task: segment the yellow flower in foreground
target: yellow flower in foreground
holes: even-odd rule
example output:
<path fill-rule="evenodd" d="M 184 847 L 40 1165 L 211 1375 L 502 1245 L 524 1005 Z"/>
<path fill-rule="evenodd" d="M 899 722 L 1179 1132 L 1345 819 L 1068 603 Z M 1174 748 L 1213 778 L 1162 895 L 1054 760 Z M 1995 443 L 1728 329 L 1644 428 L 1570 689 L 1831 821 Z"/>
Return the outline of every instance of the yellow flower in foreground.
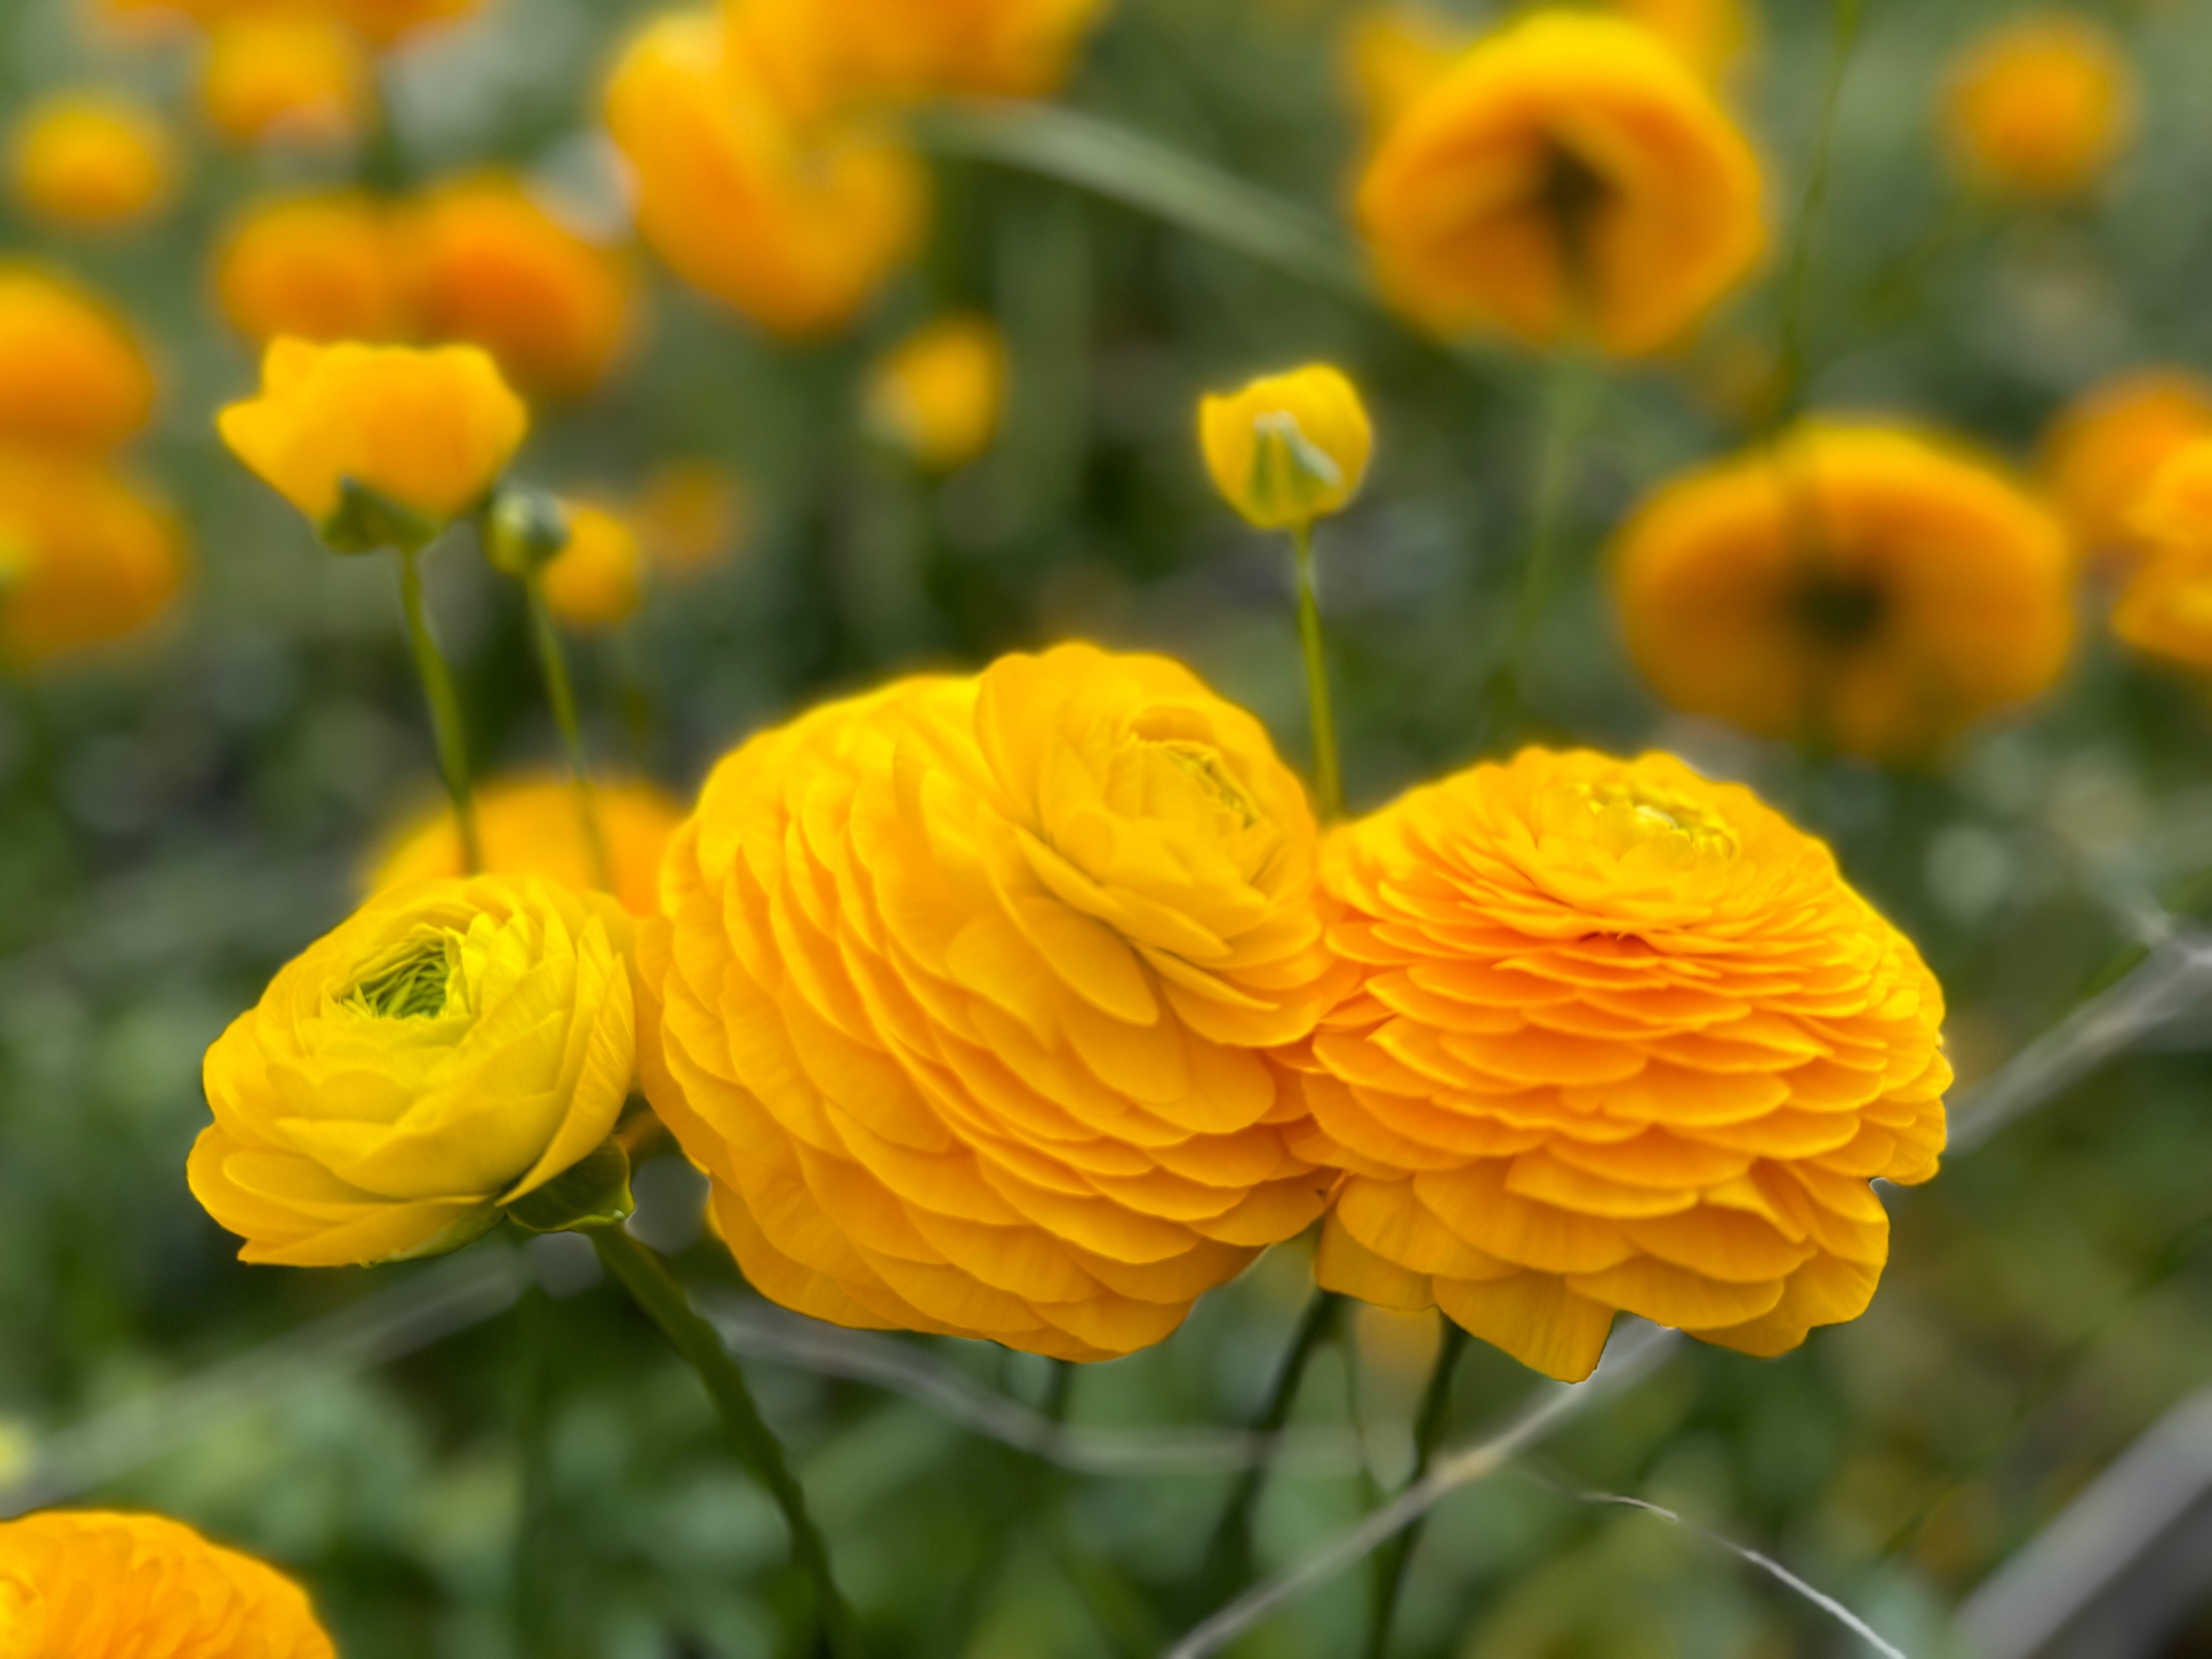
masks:
<path fill-rule="evenodd" d="M 259 396 L 224 408 L 217 420 L 224 441 L 251 469 L 300 508 L 319 530 L 328 530 L 343 504 L 342 485 L 349 480 L 435 528 L 475 507 L 489 491 L 527 430 L 528 414 L 483 350 L 469 345 L 424 349 L 343 343 L 323 346 L 282 337 L 266 350 Z"/>
<path fill-rule="evenodd" d="M 2018 17 L 1971 43 L 1955 68 L 1944 94 L 1943 125 L 1954 161 L 1971 181 L 1997 192 L 2031 198 L 2060 198 L 2081 191 L 2105 172 L 2133 137 L 2134 72 L 2109 30 L 2094 18 L 2078 13 L 2051 10 Z"/>
<path fill-rule="evenodd" d="M 34 666 L 125 635 L 153 620 L 166 609 L 183 580 L 180 532 L 168 513 L 149 503 L 103 465 L 90 459 L 0 447 L 0 659 L 16 667 Z"/>
<path fill-rule="evenodd" d="M 473 796 L 485 871 L 497 874 L 545 876 L 583 893 L 595 887 L 594 867 L 573 782 L 565 773 L 518 774 L 479 783 Z M 659 868 L 667 842 L 685 815 L 684 807 L 659 786 L 639 779 L 595 779 L 594 795 L 613 875 L 614 896 L 633 916 L 658 913 Z M 443 805 L 402 827 L 380 853 L 367 883 L 372 892 L 426 878 L 460 877 L 466 870 L 451 807 Z"/>
<path fill-rule="evenodd" d="M 2118 562 L 2133 562 L 2146 549 L 2134 517 L 2145 490 L 2166 462 L 2193 441 L 2212 436 L 2212 383 L 2185 369 L 2154 368 L 2130 372 L 2099 385 L 2066 408 L 2051 425 L 2041 447 L 2042 469 L 2084 552 Z"/>
<path fill-rule="evenodd" d="M 784 85 L 799 84 L 810 106 L 873 100 L 906 100 L 957 94 L 1036 98 L 1059 88 L 1085 33 L 1105 8 L 1105 0 L 724 0 L 732 30 L 779 58 Z"/>
<path fill-rule="evenodd" d="M 129 98 L 94 88 L 58 93 L 36 104 L 20 118 L 9 137 L 9 169 L 12 191 L 27 210 L 58 223 L 88 228 L 111 228 L 140 221 L 165 205 L 173 190 L 174 163 L 168 132 L 152 112 Z"/>
<path fill-rule="evenodd" d="M 229 321 L 249 337 L 264 343 L 285 336 L 318 342 L 393 342 L 413 332 L 412 308 L 405 287 L 391 209 L 363 191 L 348 191 L 270 198 L 248 204 L 231 223 L 216 255 L 216 288 Z"/>
<path fill-rule="evenodd" d="M 32 267 L 0 262 L 0 441 L 46 444 L 76 449 L 104 450 L 117 447 L 146 424 L 154 397 L 154 380 L 139 347 L 122 321 L 107 306 L 74 283 Z"/>
<path fill-rule="evenodd" d="M 1495 328 L 1537 343 L 1585 336 L 1612 353 L 1646 353 L 1669 344 L 1749 273 L 1765 246 L 1759 167 L 1747 139 L 1692 70 L 1645 28 L 1606 15 L 1541 10 L 1478 43 L 1394 125 L 1365 168 L 1357 192 L 1357 216 L 1386 293 L 1418 319 L 1445 331 Z"/>
<path fill-rule="evenodd" d="M 1358 494 L 1364 479 L 1372 446 L 1370 423 L 1357 390 L 1341 372 L 1327 365 L 1310 365 L 1288 373 L 1256 379 L 1236 392 L 1203 397 L 1198 414 L 1201 448 L 1215 486 L 1235 509 L 1255 526 L 1267 529 L 1298 527 L 1340 511 Z"/>
<path fill-rule="evenodd" d="M 567 544 L 544 567 L 542 576 L 546 603 L 556 617 L 573 629 L 594 631 L 613 626 L 635 612 L 642 596 L 643 554 L 635 528 L 609 510 L 592 504 L 565 501 L 562 505 L 570 536 Z"/>
<path fill-rule="evenodd" d="M 1007 368 L 1005 340 L 994 324 L 981 315 L 954 315 L 938 319 L 914 333 L 878 361 L 872 371 L 865 396 L 869 427 L 930 470 L 948 473 L 974 460 L 988 449 L 999 427 L 1006 396 Z"/>
<path fill-rule="evenodd" d="M 1257 723 L 1170 660 L 1073 646 L 1001 659 L 977 678 L 917 678 L 823 708 L 748 742 L 719 765 L 670 848 L 663 882 L 670 922 L 646 927 L 640 966 L 663 1015 L 659 1044 L 641 1044 L 641 1073 L 660 1115 L 714 1181 L 715 1216 L 751 1284 L 784 1305 L 845 1325 L 956 1333 L 1073 1359 L 1103 1358 L 1157 1342 L 1178 1326 L 1196 1297 L 1316 1218 L 1331 1182 L 1285 1144 L 1304 1109 L 1268 1050 L 1304 1038 L 1342 986 L 1315 908 L 1316 827 L 1303 793 Z"/>
<path fill-rule="evenodd" d="M 1661 696 L 1679 708 L 1724 719 L 1762 735 L 1803 738 L 1874 758 L 1920 760 L 1978 718 L 2048 689 L 2066 665 L 2073 637 L 2072 556 L 2064 529 L 2047 509 L 1992 466 L 1906 429 L 1813 424 L 1754 453 L 1696 470 L 1660 488 L 1620 532 L 1614 555 L 1616 590 L 1632 653 Z"/>
<path fill-rule="evenodd" d="M 301 1587 L 259 1560 L 212 1543 L 181 1523 L 149 1515 L 52 1510 L 0 1522 L 0 1653 L 7 1659 L 335 1659 L 334 1649 Z"/>
<path fill-rule="evenodd" d="M 655 568 L 681 581 L 717 566 L 740 546 L 747 532 L 750 498 L 743 480 L 728 469 L 703 459 L 668 461 L 654 468 L 640 484 L 631 514 Z"/>
<path fill-rule="evenodd" d="M 374 68 L 359 38 L 335 16 L 313 11 L 250 11 L 217 20 L 210 29 L 199 87 L 200 108 L 211 127 L 237 143 L 328 143 L 349 139 L 362 129 L 369 106 Z"/>
<path fill-rule="evenodd" d="M 1465 1328 L 1550 1376 L 1577 1380 L 1594 1368 L 1620 1309 L 1757 1355 L 1793 1348 L 1813 1326 L 1856 1318 L 1871 1297 L 1887 1254 L 1887 1219 L 1869 1178 L 1913 1183 L 1932 1176 L 1944 1139 L 1942 991 L 1911 945 L 1842 880 L 1831 853 L 1736 786 L 1711 784 L 1675 760 L 1529 750 L 1419 789 L 1330 838 L 1323 881 L 1343 910 L 1329 940 L 1363 970 L 1362 988 L 1328 1016 L 1313 1044 L 1312 1121 L 1350 1172 L 1330 1211 L 1317 1266 L 1322 1285 L 1402 1310 L 1435 1304 Z"/>
<path fill-rule="evenodd" d="M 2144 493 L 2133 520 L 2148 550 L 2114 609 L 2112 625 L 2121 640 L 2139 650 L 2199 670 L 2212 669 L 2212 437 L 2185 445 L 2160 467 Z"/>
<path fill-rule="evenodd" d="M 215 1121 L 195 1142 L 187 1172 L 192 1192 L 218 1223 L 244 1239 L 241 1260 L 290 1266 L 362 1265 L 433 1254 L 467 1242 L 498 1221 L 501 1207 L 527 1195 L 595 1152 L 613 1130 L 633 1081 L 636 1023 L 628 958 L 631 920 L 614 901 L 536 876 L 485 875 L 410 884 L 382 892 L 278 973 L 255 1008 L 237 1018 L 207 1053 L 204 1078 Z"/>

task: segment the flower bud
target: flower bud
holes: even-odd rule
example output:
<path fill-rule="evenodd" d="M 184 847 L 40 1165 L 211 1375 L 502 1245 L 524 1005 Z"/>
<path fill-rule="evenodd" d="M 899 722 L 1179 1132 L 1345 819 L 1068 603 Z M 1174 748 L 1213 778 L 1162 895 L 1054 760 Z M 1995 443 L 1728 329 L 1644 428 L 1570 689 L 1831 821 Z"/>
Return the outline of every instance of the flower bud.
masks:
<path fill-rule="evenodd" d="M 486 559 L 501 573 L 519 578 L 545 567 L 570 543 L 571 525 L 560 503 L 545 491 L 526 486 L 507 483 L 495 491 L 483 515 L 483 538 Z"/>
<path fill-rule="evenodd" d="M 1212 479 L 1224 499 L 1254 526 L 1267 529 L 1300 527 L 1340 510 L 1358 493 L 1371 450 L 1371 428 L 1357 391 L 1340 370 L 1323 365 L 1314 365 L 1255 380 L 1233 394 L 1206 396 L 1200 409 L 1200 439 Z"/>

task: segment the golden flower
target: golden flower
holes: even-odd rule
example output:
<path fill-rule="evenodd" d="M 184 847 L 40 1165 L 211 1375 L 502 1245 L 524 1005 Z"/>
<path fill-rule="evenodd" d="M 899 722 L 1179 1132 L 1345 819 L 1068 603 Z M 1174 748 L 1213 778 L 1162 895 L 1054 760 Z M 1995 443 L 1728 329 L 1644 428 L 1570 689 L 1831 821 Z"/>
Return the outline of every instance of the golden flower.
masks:
<path fill-rule="evenodd" d="M 33 667 L 127 635 L 162 613 L 180 585 L 184 571 L 181 540 L 175 521 L 95 460 L 0 447 L 0 659 L 15 667 Z"/>
<path fill-rule="evenodd" d="M 1742 54 L 1750 33 L 1744 0 L 1610 0 L 1610 9 L 1653 32 L 1707 82 L 1722 82 Z"/>
<path fill-rule="evenodd" d="M 0 262 L 0 441 L 102 451 L 120 444 L 147 422 L 154 396 L 154 379 L 139 347 L 122 321 L 106 304 L 71 282 L 30 266 Z"/>
<path fill-rule="evenodd" d="M 264 356 L 260 394 L 222 410 L 217 424 L 226 444 L 257 474 L 301 510 L 320 531 L 329 528 L 340 512 L 347 483 L 365 489 L 435 528 L 475 507 L 489 492 L 527 430 L 527 410 L 504 382 L 493 360 L 477 346 L 448 346 L 431 349 L 339 343 L 322 347 L 288 337 L 271 343 Z"/>
<path fill-rule="evenodd" d="M 2212 435 L 2183 446 L 2160 468 L 2144 492 L 2132 520 L 2148 550 L 2116 605 L 2112 623 L 2118 637 L 2136 648 L 2196 669 L 2212 669 Z"/>
<path fill-rule="evenodd" d="M 1267 529 L 1300 527 L 1341 510 L 1359 492 L 1371 450 L 1371 426 L 1357 390 L 1341 372 L 1328 365 L 1310 365 L 1287 373 L 1255 379 L 1235 393 L 1205 396 L 1199 409 L 1199 435 L 1209 471 L 1218 491 L 1250 524 Z"/>
<path fill-rule="evenodd" d="M 1370 142 L 1378 142 L 1449 70 L 1468 44 L 1465 33 L 1450 19 L 1425 6 L 1390 3 L 1370 4 L 1353 13 L 1345 26 L 1339 49 L 1342 78 L 1363 120 Z"/>
<path fill-rule="evenodd" d="M 918 678 L 822 708 L 750 740 L 719 764 L 670 848 L 663 875 L 667 923 L 647 924 L 640 963 L 660 1034 L 640 1045 L 647 1092 L 691 1158 L 713 1176 L 717 1221 L 751 1284 L 784 1305 L 845 1325 L 963 1334 L 1075 1360 L 1124 1353 L 1164 1338 L 1201 1293 L 1316 1218 L 1332 1179 L 1291 1152 L 1285 1137 L 1304 1110 L 1268 1051 L 1305 1036 L 1343 986 L 1343 970 L 1321 944 L 1311 811 L 1258 723 L 1168 659 L 1071 646 L 1004 658 L 975 678 Z"/>
<path fill-rule="evenodd" d="M 335 1659 L 335 1650 L 301 1588 L 264 1562 L 215 1544 L 181 1523 L 153 1515 L 51 1510 L 0 1522 L 0 1654 L 9 1659 Z"/>
<path fill-rule="evenodd" d="M 251 11 L 220 20 L 210 30 L 199 86 L 200 106 L 210 125 L 228 138 L 247 144 L 272 139 L 292 143 L 324 143 L 344 141 L 362 129 L 370 104 L 374 70 L 358 36 L 335 17 L 315 11 Z"/>
<path fill-rule="evenodd" d="M 801 132 L 781 113 L 752 67 L 726 53 L 723 28 L 711 14 L 682 14 L 662 18 L 636 40 L 618 64 L 605 94 L 607 122 L 636 176 L 638 228 L 646 242 L 685 280 L 780 334 L 803 337 L 836 329 L 860 307 L 916 245 L 926 215 L 927 177 L 909 149 L 872 127 L 842 126 Z"/>
<path fill-rule="evenodd" d="M 631 514 L 655 568 L 679 580 L 690 579 L 720 563 L 744 541 L 750 514 L 749 495 L 742 480 L 725 467 L 701 458 L 669 461 L 652 469 L 637 490 Z"/>
<path fill-rule="evenodd" d="M 1005 338 L 992 320 L 980 315 L 959 314 L 938 319 L 912 334 L 878 360 L 870 375 L 866 395 L 866 417 L 873 431 L 933 471 L 951 472 L 974 460 L 988 449 L 998 429 L 1006 397 L 1007 367 Z"/>
<path fill-rule="evenodd" d="M 256 1007 L 238 1018 L 206 1054 L 204 1080 L 215 1121 L 197 1139 L 187 1167 L 191 1190 L 219 1224 L 244 1239 L 241 1261 L 294 1266 L 370 1264 L 437 1253 L 471 1240 L 498 1221 L 501 1207 L 532 1193 L 596 1151 L 613 1130 L 634 1079 L 635 1018 L 628 957 L 631 920 L 614 901 L 534 874 L 411 882 L 381 892 L 277 974 Z"/>
<path fill-rule="evenodd" d="M 2018 17 L 1972 41 L 1959 60 L 1945 90 L 1942 114 L 1944 131 L 1956 165 L 1975 184 L 2002 194 L 2047 200 L 2074 195 L 2096 181 L 2133 136 L 2134 72 L 2109 31 L 2094 18 L 2077 13 L 2050 10 Z"/>
<path fill-rule="evenodd" d="M 2055 517 L 2002 472 L 1906 429 L 1817 424 L 1799 428 L 1772 447 L 1692 471 L 1657 489 L 1621 532 L 1613 554 L 1616 589 L 1632 653 L 1662 697 L 1681 709 L 1720 717 L 1762 735 L 1801 738 L 1879 759 L 1917 759 L 1983 715 L 2045 690 L 2066 665 L 2074 630 L 2069 538 Z"/>
<path fill-rule="evenodd" d="M 819 110 L 842 102 L 909 100 L 957 94 L 1036 98 L 1061 85 L 1084 37 L 1104 9 L 1106 0 L 724 0 L 730 27 L 752 49 L 769 58 L 779 88 L 801 110 Z"/>
<path fill-rule="evenodd" d="M 1328 938 L 1364 975 L 1313 1040 L 1309 1156 L 1333 1155 L 1351 1172 L 1332 1205 L 1316 1267 L 1323 1285 L 1405 1310 L 1436 1304 L 1465 1328 L 1550 1376 L 1577 1380 L 1593 1369 L 1620 1309 L 1753 1354 L 1776 1354 L 1866 1307 L 1887 1253 L 1887 1219 L 1869 1178 L 1916 1183 L 1933 1175 L 1944 1138 L 1942 991 L 1911 944 L 1843 881 L 1830 852 L 1737 786 L 1711 784 L 1663 754 L 1636 760 L 1533 749 L 1418 789 L 1329 839 L 1323 884 L 1343 909 Z"/>
<path fill-rule="evenodd" d="M 1607 351 L 1633 355 L 1664 348 L 1749 273 L 1765 246 L 1759 167 L 1747 139 L 1692 70 L 1647 30 L 1612 15 L 1540 10 L 1478 43 L 1395 125 L 1365 167 L 1357 193 L 1357 215 L 1387 294 L 1411 314 L 1440 331 L 1496 328 L 1539 344 L 1586 334 Z"/>
<path fill-rule="evenodd" d="M 562 505 L 569 533 L 568 543 L 544 567 L 542 575 L 546 605 L 561 621 L 578 630 L 598 630 L 613 626 L 635 612 L 642 596 L 643 558 L 637 534 L 631 526 L 604 507 L 566 501 Z"/>
<path fill-rule="evenodd" d="M 154 112 L 127 97 L 94 88 L 57 93 L 34 104 L 17 122 L 9 139 L 9 170 L 12 191 L 28 212 L 58 223 L 85 228 L 112 228 L 145 219 L 166 204 L 173 190 L 174 163 L 169 135 Z"/>
<path fill-rule="evenodd" d="M 596 887 L 594 866 L 573 783 L 565 773 L 520 773 L 484 781 L 475 788 L 474 806 L 485 871 L 495 873 L 545 876 L 582 893 Z M 659 870 L 663 852 L 685 811 L 664 789 L 643 780 L 616 778 L 595 781 L 594 795 L 613 877 L 614 896 L 632 915 L 645 916 L 658 913 Z M 384 845 L 366 884 L 377 893 L 421 879 L 460 877 L 466 870 L 451 807 L 441 806 L 408 822 Z"/>
<path fill-rule="evenodd" d="M 393 342 L 412 332 L 412 315 L 389 208 L 362 191 L 345 191 L 268 199 L 246 205 L 228 228 L 216 254 L 215 283 L 226 315 L 246 336 L 264 343 L 286 336 L 317 342 Z"/>
<path fill-rule="evenodd" d="M 2094 387 L 2061 412 L 2045 436 L 2041 450 L 2042 470 L 2083 551 L 2116 562 L 2132 562 L 2145 549 L 2134 521 L 2135 511 L 2148 485 L 2167 459 L 2192 441 L 2212 435 L 2212 384 L 2186 369 L 2153 368 L 2121 374 Z"/>
<path fill-rule="evenodd" d="M 617 255 L 564 227 L 527 194 L 519 179 L 505 173 L 488 173 L 449 181 L 428 192 L 412 217 L 405 242 L 421 325 L 432 339 L 471 341 L 490 351 L 510 378 L 527 390 L 562 396 L 581 396 L 605 376 L 631 331 L 632 291 L 629 274 Z"/>

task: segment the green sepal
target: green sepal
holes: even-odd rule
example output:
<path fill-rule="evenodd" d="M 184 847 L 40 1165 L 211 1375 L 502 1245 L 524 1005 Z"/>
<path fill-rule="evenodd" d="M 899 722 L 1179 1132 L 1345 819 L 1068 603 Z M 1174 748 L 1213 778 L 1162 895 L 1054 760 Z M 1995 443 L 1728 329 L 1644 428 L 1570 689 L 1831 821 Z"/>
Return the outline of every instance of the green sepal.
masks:
<path fill-rule="evenodd" d="M 617 1224 L 630 1217 L 635 1206 L 629 1186 L 630 1165 L 629 1156 L 620 1143 L 611 1139 L 564 1172 L 505 1206 L 506 1214 L 526 1231 L 543 1234 Z"/>
<path fill-rule="evenodd" d="M 498 1224 L 501 1214 L 496 1205 L 488 1204 L 465 1212 L 429 1240 L 411 1248 L 363 1264 L 369 1266 L 380 1266 L 432 1258 L 455 1252 L 475 1242 Z"/>
<path fill-rule="evenodd" d="M 546 491 L 524 485 L 501 484 L 483 507 L 479 528 L 486 560 L 504 574 L 520 578 L 544 567 L 567 546 L 570 538 L 569 524 L 558 501 Z"/>
<path fill-rule="evenodd" d="M 1335 460 L 1305 434 L 1293 414 L 1279 410 L 1261 414 L 1255 421 L 1255 446 L 1249 489 L 1264 522 L 1309 522 L 1339 506 L 1346 486 L 1343 471 Z"/>
<path fill-rule="evenodd" d="M 325 544 L 338 554 L 360 554 L 390 549 L 405 552 L 419 551 L 437 536 L 441 525 L 347 476 L 339 479 L 340 506 L 319 529 L 319 534 Z"/>

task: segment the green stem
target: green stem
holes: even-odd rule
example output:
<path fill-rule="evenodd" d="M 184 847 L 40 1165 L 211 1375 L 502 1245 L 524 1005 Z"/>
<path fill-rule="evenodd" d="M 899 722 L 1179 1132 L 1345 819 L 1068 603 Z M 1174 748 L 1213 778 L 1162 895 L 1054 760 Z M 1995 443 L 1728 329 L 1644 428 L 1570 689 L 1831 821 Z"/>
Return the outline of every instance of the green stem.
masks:
<path fill-rule="evenodd" d="M 841 1659 L 856 1659 L 860 1650 L 856 1626 L 832 1576 L 826 1544 L 809 1513 L 803 1491 L 789 1469 L 781 1444 L 759 1413 L 740 1366 L 711 1325 L 695 1310 L 683 1289 L 659 1256 L 618 1224 L 587 1230 L 601 1263 L 659 1328 L 678 1353 L 697 1374 L 714 1401 L 732 1448 L 745 1468 L 764 1486 L 781 1512 L 791 1535 L 793 1557 L 811 1589 L 817 1626 L 827 1649 Z"/>
<path fill-rule="evenodd" d="M 1452 1321 L 1443 1319 L 1441 1344 L 1414 1423 L 1415 1460 L 1407 1484 L 1409 1487 L 1426 1474 L 1449 1425 L 1453 1380 L 1468 1339 L 1466 1332 Z M 1418 1519 L 1386 1542 L 1376 1556 L 1373 1619 L 1365 1650 L 1366 1659 L 1384 1659 L 1389 1649 L 1403 1580 L 1424 1522 Z"/>
<path fill-rule="evenodd" d="M 454 811 L 465 872 L 473 875 L 483 868 L 483 857 L 472 802 L 463 714 L 448 666 L 438 647 L 426 613 L 420 570 L 420 549 L 399 549 L 402 599 L 411 647 L 428 706 L 443 777 Z"/>
<path fill-rule="evenodd" d="M 1804 191 L 1793 231 L 1789 258 L 1782 286 L 1778 357 L 1778 384 L 1768 424 L 1778 427 L 1794 415 L 1802 400 L 1808 370 L 1804 336 L 1811 265 L 1817 228 L 1830 186 L 1834 133 L 1841 93 L 1863 20 L 1863 0 L 1832 0 L 1830 48 Z"/>
<path fill-rule="evenodd" d="M 1331 696 L 1328 682 L 1322 629 L 1314 585 L 1310 523 L 1293 526 L 1292 532 L 1297 593 L 1298 622 L 1302 644 L 1315 757 L 1316 792 L 1323 821 L 1334 821 L 1345 816 L 1345 806 Z"/>
<path fill-rule="evenodd" d="M 596 886 L 611 892 L 615 889 L 614 874 L 586 755 L 574 690 L 562 644 L 544 595 L 542 573 L 532 568 L 523 578 L 535 647 L 550 703 L 564 744 Z"/>
<path fill-rule="evenodd" d="M 1272 1462 L 1273 1447 L 1244 1469 L 1215 1530 L 1206 1557 L 1206 1581 L 1218 1600 L 1243 1588 L 1251 1578 L 1253 1520 Z M 1279 1436 L 1288 1420 L 1311 1359 L 1336 1326 L 1345 1298 L 1338 1293 L 1319 1289 L 1309 1304 L 1281 1365 L 1266 1406 L 1249 1426 L 1249 1433 L 1259 1439 Z"/>

